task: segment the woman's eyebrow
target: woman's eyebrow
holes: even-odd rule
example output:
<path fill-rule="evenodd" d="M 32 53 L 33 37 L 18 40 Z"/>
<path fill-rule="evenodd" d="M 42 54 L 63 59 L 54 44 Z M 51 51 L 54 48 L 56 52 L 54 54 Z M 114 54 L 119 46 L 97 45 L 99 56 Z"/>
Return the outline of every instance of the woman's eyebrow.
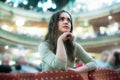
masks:
<path fill-rule="evenodd" d="M 62 18 L 71 18 L 69 17 L 59 16 Z"/>

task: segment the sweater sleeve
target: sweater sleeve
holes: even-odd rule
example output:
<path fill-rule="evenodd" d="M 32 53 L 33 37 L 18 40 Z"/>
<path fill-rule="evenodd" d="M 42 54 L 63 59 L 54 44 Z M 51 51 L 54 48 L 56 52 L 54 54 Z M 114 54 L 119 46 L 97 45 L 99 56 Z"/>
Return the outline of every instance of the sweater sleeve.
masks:
<path fill-rule="evenodd" d="M 47 42 L 41 42 L 38 50 L 39 50 L 40 56 L 42 60 L 42 62 L 48 65 L 53 69 L 65 69 L 66 65 L 66 62 L 65 62 L 60 59 L 50 50 L 49 45 Z"/>
<path fill-rule="evenodd" d="M 77 43 L 75 44 L 76 48 L 76 55 L 80 60 L 81 58 L 81 60 L 89 69 L 89 71 L 94 69 L 97 68 L 97 65 L 95 61 L 83 48 L 80 44 Z"/>

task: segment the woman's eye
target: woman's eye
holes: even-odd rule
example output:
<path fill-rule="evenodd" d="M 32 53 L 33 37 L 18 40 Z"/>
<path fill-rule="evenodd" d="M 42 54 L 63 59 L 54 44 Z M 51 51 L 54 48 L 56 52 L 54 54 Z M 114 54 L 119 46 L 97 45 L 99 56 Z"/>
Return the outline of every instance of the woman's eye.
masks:
<path fill-rule="evenodd" d="M 59 20 L 60 21 L 64 21 L 64 17 L 60 17 Z"/>
<path fill-rule="evenodd" d="M 59 21 L 62 21 L 67 20 L 69 23 L 71 21 L 70 18 L 67 18 L 61 17 L 60 16 Z"/>
<path fill-rule="evenodd" d="M 70 18 L 66 18 L 68 19 L 66 20 L 70 22 L 71 21 Z"/>

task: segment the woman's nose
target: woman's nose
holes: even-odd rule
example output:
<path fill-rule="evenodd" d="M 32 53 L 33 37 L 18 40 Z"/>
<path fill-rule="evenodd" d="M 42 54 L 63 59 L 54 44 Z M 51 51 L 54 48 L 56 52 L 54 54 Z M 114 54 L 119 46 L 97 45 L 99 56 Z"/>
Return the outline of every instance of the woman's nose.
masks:
<path fill-rule="evenodd" d="M 64 23 L 68 23 L 70 22 L 66 19 L 64 19 Z"/>

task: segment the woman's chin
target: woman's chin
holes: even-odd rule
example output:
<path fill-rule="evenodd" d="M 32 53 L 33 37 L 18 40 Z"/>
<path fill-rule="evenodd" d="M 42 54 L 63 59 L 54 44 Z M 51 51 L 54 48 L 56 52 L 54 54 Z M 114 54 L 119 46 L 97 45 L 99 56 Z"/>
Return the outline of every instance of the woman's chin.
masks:
<path fill-rule="evenodd" d="M 62 32 L 70 32 L 70 30 L 65 30 Z"/>

